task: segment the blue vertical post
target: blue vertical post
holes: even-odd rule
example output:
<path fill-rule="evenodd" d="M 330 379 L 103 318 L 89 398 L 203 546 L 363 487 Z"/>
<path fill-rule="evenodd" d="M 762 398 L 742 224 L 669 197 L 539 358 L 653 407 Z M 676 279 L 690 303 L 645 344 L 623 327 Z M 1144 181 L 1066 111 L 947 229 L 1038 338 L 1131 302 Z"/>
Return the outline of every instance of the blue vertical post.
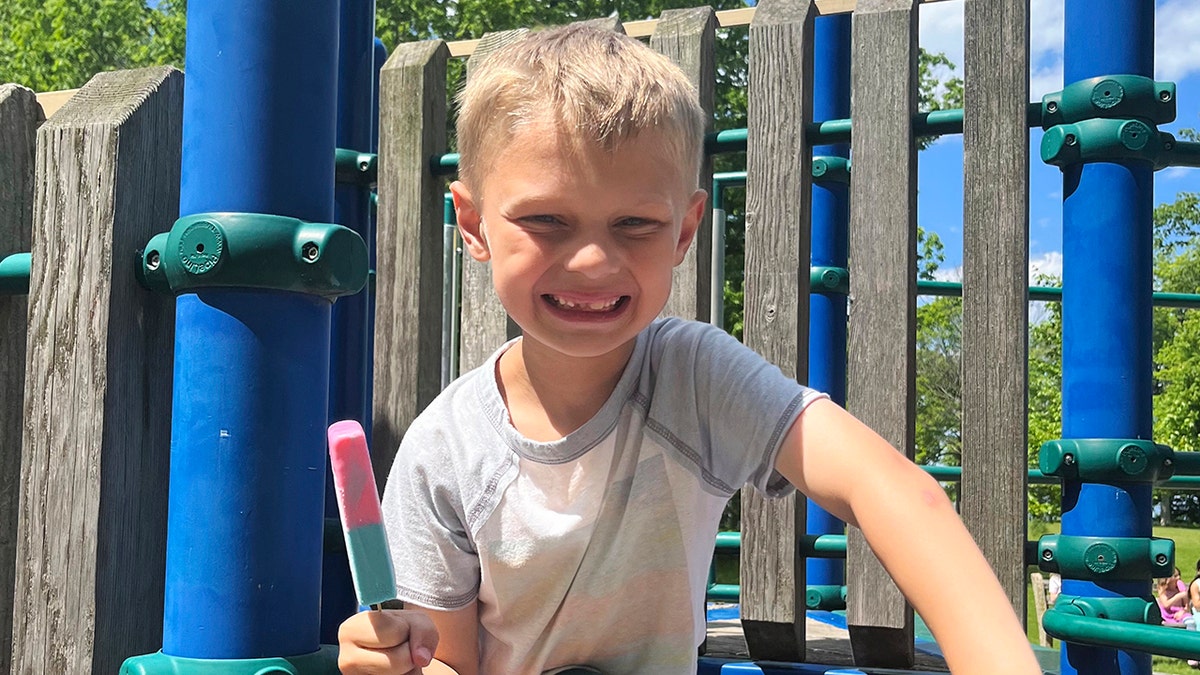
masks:
<path fill-rule="evenodd" d="M 1063 435 L 1067 438 L 1151 438 L 1152 168 L 1147 161 L 1078 163 L 1064 170 L 1063 239 L 1064 252 L 1063 333 Z M 1067 0 L 1065 6 L 1064 83 L 1107 74 L 1153 75 L 1154 0 Z M 1067 535 L 1142 537 L 1151 536 L 1151 491 L 1149 485 L 1117 484 L 1082 484 L 1070 480 L 1064 485 L 1062 533 Z M 1149 654 L 1064 644 L 1061 660 L 1063 675 L 1150 674 Z M 1064 580 L 1063 594 L 1087 596 L 1144 596 L 1146 581 L 1101 583 Z"/>
<path fill-rule="evenodd" d="M 315 296 L 291 292 L 232 289 L 207 289 L 178 296 L 163 650 L 167 655 L 203 659 L 250 659 L 311 653 L 319 648 L 320 598 L 325 454 L 324 431 L 327 414 L 331 302 Z M 339 20 L 337 0 L 191 0 L 188 7 L 182 172 L 181 215 L 224 211 L 275 214 L 328 224 L 333 217 L 336 70 Z"/>
<path fill-rule="evenodd" d="M 372 150 L 375 77 L 374 0 L 341 0 L 337 79 L 337 111 L 336 146 L 361 153 Z M 371 377 L 368 334 L 371 289 L 369 285 L 357 294 L 339 299 L 333 307 L 330 364 L 329 422 L 354 419 L 370 430 L 367 410 L 370 406 L 368 382 Z M 337 631 L 342 621 L 358 610 L 345 551 L 335 546 L 323 559 L 321 641 L 332 644 L 337 643 Z M 373 240 L 369 188 L 361 184 L 339 183 L 335 190 L 334 222 L 354 230 L 368 243 Z M 325 514 L 326 519 L 338 519 L 338 513 L 331 475 L 326 481 Z"/>
<path fill-rule="evenodd" d="M 846 398 L 847 296 L 838 294 L 811 294 L 810 299 L 809 385 L 830 395 L 835 402 L 844 406 Z M 813 120 L 845 119 L 850 116 L 850 14 L 818 17 L 815 21 L 814 88 Z M 846 268 L 848 256 L 848 188 L 844 183 L 814 181 L 812 189 L 812 229 L 811 252 L 813 265 Z M 811 558 L 806 561 L 807 583 L 811 585 L 844 585 L 844 560 Z M 844 532 L 844 523 L 809 499 L 807 513 L 807 531 L 812 534 L 839 534 Z M 814 147 L 814 156 L 850 156 L 848 143 Z"/>

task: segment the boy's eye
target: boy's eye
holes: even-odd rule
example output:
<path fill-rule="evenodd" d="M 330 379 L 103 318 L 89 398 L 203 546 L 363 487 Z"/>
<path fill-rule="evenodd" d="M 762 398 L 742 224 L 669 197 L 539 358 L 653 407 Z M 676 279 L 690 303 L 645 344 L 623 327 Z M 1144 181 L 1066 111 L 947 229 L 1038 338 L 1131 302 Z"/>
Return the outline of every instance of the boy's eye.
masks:
<path fill-rule="evenodd" d="M 534 214 L 536 215 L 526 216 L 517 219 L 527 227 L 539 229 L 544 229 L 555 228 L 563 226 L 563 222 L 556 216 L 544 214 Z"/>
<path fill-rule="evenodd" d="M 628 218 L 618 222 L 618 228 L 626 234 L 635 236 L 652 234 L 658 231 L 662 227 L 662 223 L 658 221 L 640 218 Z"/>

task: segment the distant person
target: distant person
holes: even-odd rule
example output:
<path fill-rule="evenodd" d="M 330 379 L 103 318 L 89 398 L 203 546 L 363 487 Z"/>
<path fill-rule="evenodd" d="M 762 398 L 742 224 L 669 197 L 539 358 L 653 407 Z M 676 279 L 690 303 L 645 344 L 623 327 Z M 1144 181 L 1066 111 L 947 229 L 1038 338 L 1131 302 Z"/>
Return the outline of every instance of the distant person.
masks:
<path fill-rule="evenodd" d="M 1161 613 L 1164 625 L 1175 626 L 1183 626 L 1194 623 L 1189 605 L 1189 586 L 1181 581 L 1179 569 L 1175 568 L 1171 576 L 1156 580 L 1157 591 L 1156 597 Z"/>

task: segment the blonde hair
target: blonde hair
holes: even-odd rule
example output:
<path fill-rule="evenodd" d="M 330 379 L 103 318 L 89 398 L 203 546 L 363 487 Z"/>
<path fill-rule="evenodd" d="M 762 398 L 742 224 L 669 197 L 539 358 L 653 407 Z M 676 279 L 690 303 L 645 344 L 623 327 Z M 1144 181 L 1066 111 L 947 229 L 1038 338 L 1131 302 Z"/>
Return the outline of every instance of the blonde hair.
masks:
<path fill-rule="evenodd" d="M 493 157 L 520 128 L 537 123 L 552 123 L 576 150 L 596 145 L 609 151 L 643 131 L 655 129 L 690 176 L 698 177 L 706 120 L 694 86 L 676 65 L 637 40 L 615 32 L 580 24 L 529 33 L 519 40 L 498 49 L 473 66 L 465 86 L 458 95 L 459 115 L 457 122 L 460 178 L 472 187 Z"/>

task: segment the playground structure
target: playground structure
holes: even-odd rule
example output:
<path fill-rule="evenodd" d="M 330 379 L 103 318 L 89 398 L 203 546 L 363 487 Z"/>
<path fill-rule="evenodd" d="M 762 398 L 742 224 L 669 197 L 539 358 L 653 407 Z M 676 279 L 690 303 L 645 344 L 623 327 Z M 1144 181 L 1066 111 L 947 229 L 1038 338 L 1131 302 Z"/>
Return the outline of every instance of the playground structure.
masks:
<path fill-rule="evenodd" d="M 187 76 L 168 68 L 100 74 L 45 122 L 32 91 L 0 88 L 0 191 L 0 255 L 0 310 L 2 475 L 16 477 L 0 506 L 0 588 L 12 592 L 12 651 L 0 649 L 0 672 L 115 672 L 127 658 L 163 650 L 182 671 L 153 656 L 125 664 L 129 673 L 206 672 L 204 663 L 226 659 L 232 673 L 332 673 L 328 630 L 355 608 L 335 546 L 321 558 L 331 500 L 323 497 L 323 430 L 328 419 L 366 420 L 381 480 L 405 428 L 443 386 L 445 285 L 444 182 L 456 163 L 446 152 L 447 42 L 400 44 L 384 65 L 374 46 L 369 2 L 242 3 L 238 22 L 222 21 L 228 2 L 191 0 Z M 1192 458 L 1150 442 L 1151 195 L 1153 169 L 1194 163 L 1197 148 L 1156 130 L 1174 117 L 1174 86 L 1152 81 L 1153 0 L 1067 0 L 1066 90 L 1029 105 L 1028 0 L 965 0 L 965 109 L 916 116 L 916 0 L 762 1 L 750 21 L 750 125 L 710 135 L 711 151 L 747 150 L 745 342 L 789 373 L 829 393 L 911 457 L 915 419 L 916 133 L 962 131 L 964 147 L 963 400 L 961 513 L 1023 617 L 1027 561 L 1064 574 L 1064 599 L 1046 614 L 1045 629 L 1063 641 L 1062 673 L 1149 673 L 1148 650 L 1180 656 L 1200 654 L 1200 635 L 1146 625 L 1148 579 L 1174 564 L 1170 544 L 1149 539 L 1152 483 L 1199 471 Z M 791 663 L 805 658 L 805 594 L 810 587 L 845 586 L 850 642 L 859 665 L 909 667 L 913 658 L 913 614 L 854 530 L 847 533 L 845 578 L 840 560 L 816 557 L 816 535 L 841 533 L 840 525 L 801 498 L 769 501 L 743 492 L 740 613 L 752 658 Z M 1042 470 L 1065 481 L 1062 537 L 1025 542 L 1028 205 L 1028 126 L 1047 127 L 1042 156 L 1064 168 L 1064 440 L 1043 449 Z M 699 8 L 673 11 L 635 28 L 685 69 L 712 111 L 716 14 Z M 514 330 L 492 293 L 486 266 L 463 265 L 456 366 L 463 371 L 479 363 Z M 709 321 L 717 305 L 710 259 L 720 240 L 703 233 L 679 270 L 666 313 Z M 508 30 L 452 49 L 475 60 L 521 32 Z M 703 658 L 700 672 L 759 672 L 754 665 Z M 372 235 L 365 175 L 377 170 L 378 226 Z M 373 79 L 379 66 L 378 164 L 371 129 Z M 840 169 L 853 141 L 852 179 Z"/>

